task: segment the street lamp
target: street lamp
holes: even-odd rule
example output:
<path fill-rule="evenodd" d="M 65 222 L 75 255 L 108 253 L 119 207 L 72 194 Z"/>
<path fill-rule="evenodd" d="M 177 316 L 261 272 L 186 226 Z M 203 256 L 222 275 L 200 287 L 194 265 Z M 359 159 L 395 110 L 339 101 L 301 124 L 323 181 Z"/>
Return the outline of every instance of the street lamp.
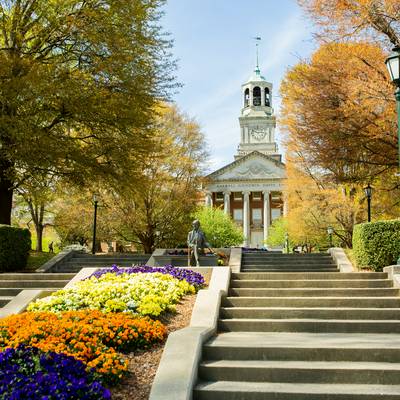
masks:
<path fill-rule="evenodd" d="M 368 206 L 368 222 L 371 222 L 371 205 L 372 189 L 374 188 L 372 188 L 369 183 L 364 189 L 367 198 Z"/>
<path fill-rule="evenodd" d="M 92 254 L 95 254 L 96 248 L 96 233 L 97 217 L 98 199 L 96 194 L 94 194 L 93 197 L 94 211 L 93 230 L 93 239 L 92 250 Z"/>
<path fill-rule="evenodd" d="M 392 51 L 392 52 L 386 60 L 385 62 L 389 72 L 392 81 L 397 87 L 395 94 L 396 102 L 397 106 L 398 126 L 398 135 L 399 169 L 400 167 L 400 47 L 396 46 Z"/>
<path fill-rule="evenodd" d="M 334 229 L 330 226 L 327 227 L 327 232 L 329 236 L 330 248 L 332 248 L 333 247 L 332 236 L 334 232 Z"/>

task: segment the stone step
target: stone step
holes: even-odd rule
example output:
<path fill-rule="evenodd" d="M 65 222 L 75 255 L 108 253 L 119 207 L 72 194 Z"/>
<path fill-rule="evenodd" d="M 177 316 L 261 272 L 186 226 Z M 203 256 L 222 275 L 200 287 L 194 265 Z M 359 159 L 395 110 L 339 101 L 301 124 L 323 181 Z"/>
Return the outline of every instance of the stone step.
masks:
<path fill-rule="evenodd" d="M 11 280 L 11 281 L 30 280 L 38 280 L 36 281 L 45 280 L 47 281 L 52 280 L 65 280 L 69 281 L 76 275 L 73 273 L 2 273 L 0 276 L 0 281 Z"/>
<path fill-rule="evenodd" d="M 13 280 L 7 280 L 1 281 L 0 279 L 0 288 L 17 288 L 15 287 L 22 288 L 62 288 L 68 284 L 69 280 Z"/>
<path fill-rule="evenodd" d="M 127 265 L 129 266 L 138 262 L 138 260 L 122 259 L 124 260 L 112 260 L 106 259 L 98 260 L 84 259 L 80 260 L 76 259 L 69 259 L 63 264 L 66 265 L 84 265 L 82 266 L 91 265 L 102 266 L 121 265 Z"/>
<path fill-rule="evenodd" d="M 220 318 L 226 319 L 230 318 L 237 319 L 241 318 L 260 319 L 333 319 L 356 320 L 400 320 L 400 308 L 385 309 L 379 308 L 305 308 L 259 307 L 230 307 L 232 308 L 222 307 L 220 313 Z"/>
<path fill-rule="evenodd" d="M 346 333 L 272 332 L 228 332 L 219 334 L 208 341 L 203 347 L 203 358 L 209 360 L 276 360 L 331 361 L 378 362 L 400 363 L 400 335 L 392 334 Z"/>
<path fill-rule="evenodd" d="M 387 297 L 385 296 L 391 297 L 398 296 L 400 291 L 399 289 L 391 288 L 296 288 L 291 288 L 287 289 L 283 288 L 272 288 L 268 289 L 260 288 L 231 288 L 229 291 L 229 296 L 261 297 L 314 297 L 312 296 L 321 297 Z"/>
<path fill-rule="evenodd" d="M 293 270 L 300 269 L 315 269 L 313 268 L 320 269 L 337 269 L 337 266 L 332 264 L 320 264 L 314 263 L 316 264 L 242 264 L 242 268 L 240 269 L 266 269 L 264 270 L 273 269 L 295 269 Z"/>
<path fill-rule="evenodd" d="M 267 260 L 259 259 L 261 260 L 252 259 L 250 260 L 242 260 L 242 264 L 243 266 L 250 265 L 271 265 L 275 266 L 282 265 L 316 265 L 314 264 L 321 265 L 332 266 L 336 265 L 333 261 L 328 259 L 326 260 L 313 259 L 307 260 L 271 260 Z"/>
<path fill-rule="evenodd" d="M 320 253 L 300 254 L 286 253 L 243 253 L 241 257 L 245 259 L 252 258 L 275 258 L 279 259 L 283 258 L 298 259 L 319 258 L 321 258 L 326 259 L 324 258 L 332 259 L 331 255 L 327 253 Z"/>
<path fill-rule="evenodd" d="M 151 256 L 151 254 L 139 254 L 121 253 L 117 254 L 113 253 L 108 253 L 110 254 L 96 254 L 98 255 L 87 254 L 77 255 L 71 259 L 76 260 L 119 260 L 128 259 L 132 260 L 137 259 L 145 259 L 145 258 L 149 259 Z"/>
<path fill-rule="evenodd" d="M 317 297 L 310 298 L 306 297 L 226 297 L 222 299 L 222 306 L 227 307 L 286 307 L 290 308 L 297 307 L 304 307 L 308 308 L 313 307 L 345 307 L 350 308 L 354 307 L 359 308 L 400 308 L 400 297 Z"/>
<path fill-rule="evenodd" d="M 254 268 L 252 267 L 248 269 L 246 268 L 242 268 L 241 270 L 246 273 L 260 273 L 258 272 L 264 273 L 262 272 L 269 273 L 310 273 L 315 272 L 324 273 L 337 273 L 340 271 L 336 268 L 297 268 L 292 269 L 286 268 L 285 269 L 279 268 Z"/>
<path fill-rule="evenodd" d="M 0 297 L 7 297 L 11 296 L 13 297 L 20 293 L 21 291 L 25 289 L 25 288 L 18 287 L 8 288 L 1 288 L 0 286 Z"/>
<path fill-rule="evenodd" d="M 400 320 L 351 320 L 337 319 L 335 320 L 317 319 L 258 319 L 242 318 L 244 319 L 219 319 L 219 328 L 221 331 L 274 332 L 299 332 L 330 333 L 334 332 L 341 333 L 400 333 Z"/>
<path fill-rule="evenodd" d="M 278 272 L 242 272 L 238 273 L 232 273 L 231 277 L 235 280 L 306 280 L 328 280 L 332 279 L 336 280 L 341 279 L 349 280 L 350 279 L 387 279 L 388 277 L 387 273 L 379 273 L 375 272 L 367 273 L 345 273 L 335 272 L 331 273 L 327 272 L 311 272 L 307 273 L 285 272 L 280 273 Z"/>
<path fill-rule="evenodd" d="M 400 384 L 400 364 L 396 363 L 382 362 L 343 362 L 316 361 L 306 362 L 302 361 L 262 360 L 208 360 L 201 362 L 199 370 L 199 378 L 204 381 L 236 381 L 257 382 L 322 383 L 349 384 L 370 384 L 391 385 Z"/>
<path fill-rule="evenodd" d="M 374 400 L 381 399 L 400 400 L 400 385 L 381 385 L 347 384 L 313 384 L 257 382 L 223 381 L 216 382 L 201 382 L 195 387 L 194 394 L 194 400 L 303 400 Z"/>
<path fill-rule="evenodd" d="M 348 280 L 343 279 L 339 280 L 286 280 L 239 280 L 233 279 L 230 283 L 230 288 L 307 288 L 311 287 L 320 288 L 357 288 L 388 287 L 393 287 L 393 281 L 388 279 L 372 280 L 365 280 L 367 279 L 359 280 L 354 279 Z"/>
<path fill-rule="evenodd" d="M 7 303 L 13 299 L 13 296 L 0 296 L 0 308 L 5 306 Z"/>

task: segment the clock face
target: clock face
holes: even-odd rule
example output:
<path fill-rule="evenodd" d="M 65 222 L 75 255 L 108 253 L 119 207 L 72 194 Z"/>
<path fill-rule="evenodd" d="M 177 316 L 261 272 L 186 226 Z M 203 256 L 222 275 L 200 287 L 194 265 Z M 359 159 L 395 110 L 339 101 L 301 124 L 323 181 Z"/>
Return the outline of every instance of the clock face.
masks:
<path fill-rule="evenodd" d="M 262 128 L 257 128 L 259 127 L 251 129 L 251 134 L 256 140 L 260 140 L 264 139 L 267 133 L 267 130 Z"/>

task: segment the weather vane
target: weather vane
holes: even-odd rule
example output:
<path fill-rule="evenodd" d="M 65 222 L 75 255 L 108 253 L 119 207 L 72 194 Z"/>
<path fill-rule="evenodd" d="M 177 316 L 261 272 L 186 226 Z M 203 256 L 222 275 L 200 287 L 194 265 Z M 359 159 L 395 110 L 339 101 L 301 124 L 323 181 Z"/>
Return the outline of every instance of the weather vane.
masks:
<path fill-rule="evenodd" d="M 253 38 L 256 42 L 256 70 L 259 70 L 259 43 L 261 42 L 262 38 L 259 36 L 254 37 Z"/>

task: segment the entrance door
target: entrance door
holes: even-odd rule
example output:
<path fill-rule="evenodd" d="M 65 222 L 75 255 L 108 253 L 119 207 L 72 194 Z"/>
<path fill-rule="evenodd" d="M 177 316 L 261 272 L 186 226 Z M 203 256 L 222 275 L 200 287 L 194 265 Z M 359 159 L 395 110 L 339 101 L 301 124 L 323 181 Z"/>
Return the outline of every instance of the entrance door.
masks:
<path fill-rule="evenodd" d="M 263 231 L 252 231 L 251 234 L 251 238 L 250 247 L 255 248 L 260 248 L 260 249 L 264 246 L 263 239 Z"/>

